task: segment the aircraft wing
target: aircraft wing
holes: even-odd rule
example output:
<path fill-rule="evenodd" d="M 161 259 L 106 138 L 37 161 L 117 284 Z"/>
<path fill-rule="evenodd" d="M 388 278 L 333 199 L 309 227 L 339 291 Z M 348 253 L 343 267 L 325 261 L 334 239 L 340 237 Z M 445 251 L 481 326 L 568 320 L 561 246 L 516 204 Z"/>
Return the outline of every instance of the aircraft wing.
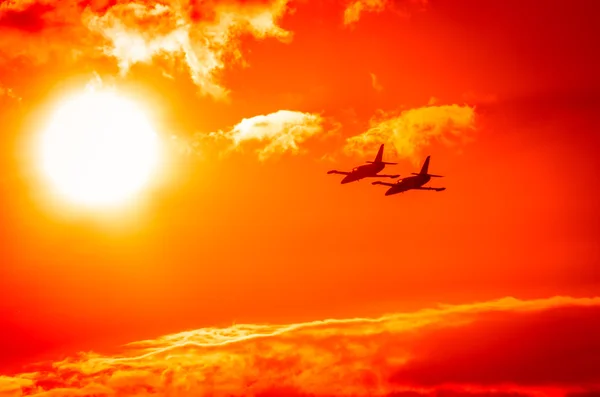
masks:
<path fill-rule="evenodd" d="M 397 178 L 401 175 L 393 175 L 379 174 L 375 174 L 377 175 L 372 175 L 368 177 L 375 177 L 390 178 L 395 179 L 393 178 Z"/>
<path fill-rule="evenodd" d="M 393 183 L 389 183 L 378 181 L 374 181 L 376 182 L 372 182 L 372 185 L 381 185 L 390 186 L 394 186 L 397 184 Z"/>
<path fill-rule="evenodd" d="M 436 177 L 441 178 L 439 177 L 444 177 L 444 176 L 433 174 L 432 174 L 426 173 L 428 174 L 424 174 L 430 177 Z M 410 173 L 413 175 L 421 175 L 423 174 L 415 173 Z"/>
<path fill-rule="evenodd" d="M 438 188 L 432 187 L 417 187 L 419 188 L 414 188 L 412 189 L 419 190 L 427 190 L 442 191 L 446 189 L 445 187 Z"/>
<path fill-rule="evenodd" d="M 347 172 L 335 170 L 331 170 L 326 173 L 328 174 L 336 174 L 349 175 L 350 173 L 351 172 Z"/>

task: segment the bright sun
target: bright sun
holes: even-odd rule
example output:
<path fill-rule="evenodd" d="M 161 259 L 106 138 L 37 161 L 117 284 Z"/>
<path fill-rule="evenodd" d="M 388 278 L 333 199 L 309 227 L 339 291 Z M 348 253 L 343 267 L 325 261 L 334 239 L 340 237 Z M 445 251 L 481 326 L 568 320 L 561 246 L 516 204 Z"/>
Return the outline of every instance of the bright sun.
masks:
<path fill-rule="evenodd" d="M 159 158 L 159 144 L 158 137 L 145 115 L 133 102 L 110 91 L 88 91 L 64 102 L 55 113 L 41 138 L 41 165 L 44 173 L 60 194 L 73 203 L 88 206 L 111 206 L 120 204 L 139 193 L 149 182 L 157 166 Z"/>

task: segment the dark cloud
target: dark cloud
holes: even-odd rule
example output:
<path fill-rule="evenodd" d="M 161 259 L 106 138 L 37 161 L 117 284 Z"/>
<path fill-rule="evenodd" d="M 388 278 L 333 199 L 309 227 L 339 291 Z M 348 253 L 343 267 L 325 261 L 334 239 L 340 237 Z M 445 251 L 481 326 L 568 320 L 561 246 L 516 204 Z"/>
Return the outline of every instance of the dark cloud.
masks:
<path fill-rule="evenodd" d="M 40 32 L 46 28 L 45 16 L 55 8 L 51 4 L 32 3 L 21 9 L 7 9 L 3 11 L 0 8 L 0 31 L 3 29 L 14 29 L 32 33 Z"/>
<path fill-rule="evenodd" d="M 508 383 L 530 386 L 571 386 L 594 385 L 600 383 L 600 369 L 597 365 L 597 360 L 600 355 L 600 325 L 600 307 L 570 307 L 552 309 L 535 313 L 495 313 L 484 316 L 476 322 L 455 327 L 435 330 L 423 335 L 421 341 L 414 347 L 415 357 L 393 375 L 397 383 L 412 383 L 429 386 L 450 383 L 489 385 Z"/>

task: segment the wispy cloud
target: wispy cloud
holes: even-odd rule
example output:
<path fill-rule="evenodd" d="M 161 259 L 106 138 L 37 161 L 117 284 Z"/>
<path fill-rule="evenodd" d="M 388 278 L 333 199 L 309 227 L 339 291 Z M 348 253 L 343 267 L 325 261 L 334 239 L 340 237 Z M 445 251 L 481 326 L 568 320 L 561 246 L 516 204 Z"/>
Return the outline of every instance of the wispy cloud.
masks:
<path fill-rule="evenodd" d="M 346 7 L 344 13 L 344 24 L 349 25 L 357 22 L 360 18 L 361 13 L 366 12 L 381 12 L 385 10 L 388 5 L 389 0 L 352 0 Z"/>
<path fill-rule="evenodd" d="M 327 132 L 327 121 L 320 114 L 288 110 L 280 110 L 273 113 L 245 118 L 228 130 L 196 135 L 197 140 L 202 142 L 219 141 L 227 147 L 226 151 L 242 149 L 247 146 L 254 146 L 260 160 L 263 161 L 274 155 L 286 152 L 296 154 L 302 151 L 301 145 L 310 138 Z"/>
<path fill-rule="evenodd" d="M 383 90 L 383 87 L 379 81 L 379 80 L 375 74 L 374 73 L 370 73 L 372 86 L 374 90 L 378 91 L 379 92 Z"/>
<path fill-rule="evenodd" d="M 406 16 L 410 15 L 414 11 L 424 10 L 428 5 L 428 0 L 352 0 L 348 2 L 344 11 L 344 25 L 352 25 L 359 21 L 360 18 L 363 13 L 380 13 L 390 9 L 398 14 Z"/>
<path fill-rule="evenodd" d="M 564 396 L 571 392 L 590 390 L 600 386 L 600 375 L 595 358 L 600 354 L 597 336 L 600 331 L 600 298 L 555 297 L 547 299 L 523 300 L 508 298 L 480 303 L 448 306 L 408 313 L 391 314 L 376 318 L 333 319 L 286 325 L 237 325 L 227 328 L 206 328 L 129 344 L 122 354 L 114 356 L 86 353 L 43 367 L 37 372 L 0 378 L 0 396 L 135 396 L 144 395 L 167 396 L 307 396 L 388 396 L 409 393 L 413 396 L 433 396 L 442 393 L 462 395 Z"/>
<path fill-rule="evenodd" d="M 474 108 L 466 105 L 432 105 L 398 112 L 381 112 L 371 119 L 368 130 L 359 135 L 348 138 L 344 149 L 349 153 L 355 153 L 363 155 L 376 149 L 381 143 L 385 143 L 395 150 L 398 156 L 408 158 L 418 154 L 419 149 L 428 145 L 434 140 L 438 140 L 448 144 L 462 143 L 472 138 L 472 134 L 475 129 L 476 114 Z"/>

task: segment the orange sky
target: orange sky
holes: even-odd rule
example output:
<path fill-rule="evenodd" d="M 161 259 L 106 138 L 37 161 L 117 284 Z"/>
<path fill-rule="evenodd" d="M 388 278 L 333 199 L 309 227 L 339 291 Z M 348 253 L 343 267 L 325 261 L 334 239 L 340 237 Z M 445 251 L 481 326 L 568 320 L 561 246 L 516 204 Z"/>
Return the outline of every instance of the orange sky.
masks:
<path fill-rule="evenodd" d="M 0 224 L 0 374 L 0 396 L 36 395 L 51 388 L 97 388 L 98 395 L 128 396 L 143 391 L 172 396 L 209 393 L 206 370 L 186 362 L 194 357 L 222 370 L 211 379 L 214 395 L 331 395 L 405 393 L 503 393 L 561 395 L 600 389 L 600 375 L 591 363 L 600 356 L 598 315 L 600 214 L 596 179 L 600 163 L 600 89 L 597 16 L 600 8 L 595 1 L 361 0 L 335 1 L 207 1 L 13 0 L 0 2 Z M 169 163 L 160 181 L 133 212 L 107 218 L 94 214 L 75 214 L 50 204 L 33 172 L 26 142 L 42 128 L 54 105 L 67 94 L 96 81 L 127 93 L 148 109 L 158 132 L 169 141 Z M 349 169 L 373 158 L 378 144 L 386 143 L 385 159 L 403 176 L 417 170 L 425 156 L 432 155 L 430 171 L 447 177 L 430 183 L 448 187 L 443 193 L 413 192 L 385 198 L 384 189 L 364 181 L 340 186 L 340 176 L 325 175 L 328 169 Z M 203 327 L 227 327 L 234 323 L 260 325 L 226 329 L 203 349 L 184 344 L 181 331 L 199 329 L 191 338 L 201 343 Z M 217 347 L 244 334 L 281 329 L 268 324 L 298 324 L 271 338 Z M 127 351 L 134 364 L 122 366 L 114 357 L 122 344 L 144 339 L 148 343 Z M 53 371 L 24 375 L 24 365 L 40 360 L 56 361 Z M 446 308 L 422 325 L 423 308 L 457 304 L 457 314 Z M 143 358 L 144 348 L 175 349 L 173 358 L 158 354 Z M 328 318 L 355 319 L 342 326 L 309 323 Z M 370 328 L 368 319 L 396 312 Z"/>

